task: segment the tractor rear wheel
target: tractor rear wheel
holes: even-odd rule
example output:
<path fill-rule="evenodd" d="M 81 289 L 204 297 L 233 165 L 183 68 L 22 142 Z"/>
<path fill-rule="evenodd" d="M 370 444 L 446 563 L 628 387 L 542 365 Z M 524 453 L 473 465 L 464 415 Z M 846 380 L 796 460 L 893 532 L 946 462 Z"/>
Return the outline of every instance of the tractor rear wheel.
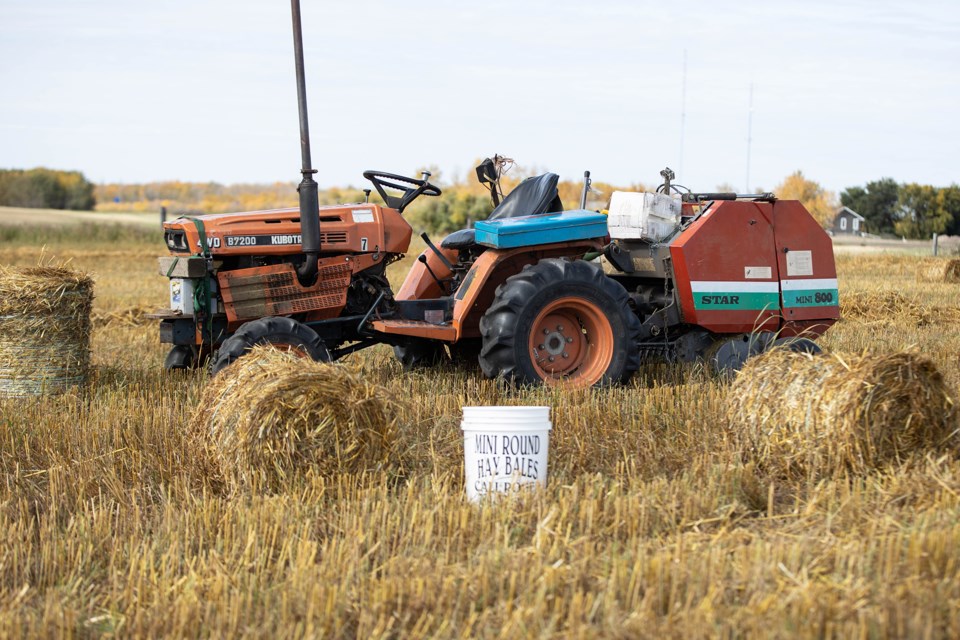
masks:
<path fill-rule="evenodd" d="M 479 358 L 484 374 L 489 377 L 503 377 L 521 385 L 541 383 L 584 387 L 625 382 L 639 367 L 640 320 L 630 309 L 626 290 L 594 264 L 579 260 L 545 259 L 508 278 L 497 290 L 495 299 L 479 322 L 483 343 Z"/>
<path fill-rule="evenodd" d="M 256 346 L 261 345 L 272 345 L 277 348 L 287 350 L 316 361 L 327 362 L 331 360 L 329 353 L 318 334 L 306 325 L 287 317 L 265 317 L 245 323 L 239 330 L 222 343 L 212 366 L 211 373 L 215 375 Z"/>

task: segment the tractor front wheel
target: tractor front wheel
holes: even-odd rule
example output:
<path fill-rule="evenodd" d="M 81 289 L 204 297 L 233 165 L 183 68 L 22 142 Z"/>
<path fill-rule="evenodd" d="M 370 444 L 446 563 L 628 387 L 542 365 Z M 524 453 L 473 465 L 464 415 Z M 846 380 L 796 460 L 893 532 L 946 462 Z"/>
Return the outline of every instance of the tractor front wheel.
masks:
<path fill-rule="evenodd" d="M 599 267 L 588 262 L 546 258 L 509 278 L 498 290 L 493 302 L 479 322 L 483 343 L 479 358 L 484 374 L 490 377 L 504 377 L 520 384 L 544 383 L 584 387 L 625 382 L 639 367 L 639 345 L 640 321 L 628 306 L 628 293 L 619 283 L 605 275 Z"/>
<path fill-rule="evenodd" d="M 329 353 L 318 334 L 306 325 L 287 317 L 265 317 L 245 323 L 239 330 L 222 343 L 212 366 L 211 373 L 215 375 L 256 346 L 261 345 L 271 345 L 277 348 L 291 351 L 303 357 L 308 357 L 315 361 L 327 362 L 331 360 Z"/>

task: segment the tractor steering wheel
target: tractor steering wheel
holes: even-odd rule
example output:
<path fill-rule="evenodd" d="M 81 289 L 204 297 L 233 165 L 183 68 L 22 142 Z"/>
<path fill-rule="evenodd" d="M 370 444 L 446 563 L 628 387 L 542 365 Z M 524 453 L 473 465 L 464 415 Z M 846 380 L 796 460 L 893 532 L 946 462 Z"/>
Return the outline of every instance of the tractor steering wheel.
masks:
<path fill-rule="evenodd" d="M 422 171 L 423 179 L 417 179 L 379 171 L 368 170 L 363 172 L 362 176 L 372 182 L 377 191 L 388 207 L 396 209 L 400 213 L 420 195 L 433 196 L 433 197 L 441 195 L 441 190 L 427 181 L 432 174 L 427 171 Z M 389 196 L 383 188 L 404 192 L 402 196 Z"/>

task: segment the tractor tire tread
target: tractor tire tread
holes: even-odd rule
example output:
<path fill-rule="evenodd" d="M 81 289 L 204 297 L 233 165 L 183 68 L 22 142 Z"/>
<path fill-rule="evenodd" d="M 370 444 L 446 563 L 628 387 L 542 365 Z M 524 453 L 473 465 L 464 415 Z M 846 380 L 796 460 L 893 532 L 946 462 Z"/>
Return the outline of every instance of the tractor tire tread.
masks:
<path fill-rule="evenodd" d="M 517 336 L 518 319 L 523 315 L 537 312 L 527 307 L 545 303 L 542 292 L 552 290 L 557 297 L 568 294 L 563 289 L 578 288 L 590 291 L 590 295 L 602 304 L 609 319 L 622 327 L 619 350 L 600 384 L 625 383 L 640 366 L 639 340 L 641 331 L 640 319 L 629 309 L 627 292 L 619 283 L 605 275 L 596 265 L 580 260 L 549 258 L 525 267 L 498 287 L 493 301 L 479 322 L 483 344 L 479 356 L 480 367 L 487 378 L 501 377 L 521 386 L 542 382 L 532 374 L 531 368 L 519 362 L 517 343 L 527 344 L 528 336 Z"/>
<path fill-rule="evenodd" d="M 283 317 L 264 317 L 245 323 L 235 333 L 222 343 L 212 364 L 211 374 L 215 375 L 251 350 L 254 346 L 268 344 L 288 344 L 302 348 L 313 361 L 327 362 L 331 360 L 329 353 L 320 336 L 309 327 L 291 318 Z"/>

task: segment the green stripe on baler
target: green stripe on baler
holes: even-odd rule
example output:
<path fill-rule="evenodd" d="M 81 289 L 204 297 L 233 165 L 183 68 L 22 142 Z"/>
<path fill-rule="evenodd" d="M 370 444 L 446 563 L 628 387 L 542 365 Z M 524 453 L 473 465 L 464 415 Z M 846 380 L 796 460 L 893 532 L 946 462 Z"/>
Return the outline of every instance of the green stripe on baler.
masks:
<path fill-rule="evenodd" d="M 801 290 L 783 291 L 783 307 L 805 307 L 838 306 L 838 289 L 807 289 Z"/>
<path fill-rule="evenodd" d="M 775 281 L 690 281 L 695 310 L 741 310 L 758 311 L 768 309 L 777 309 L 779 305 L 779 284 Z"/>
<path fill-rule="evenodd" d="M 827 307 L 838 306 L 839 298 L 837 280 L 832 278 L 826 279 L 805 279 L 785 280 L 781 281 L 783 304 L 784 308 L 809 307 Z"/>
<path fill-rule="evenodd" d="M 777 293 L 744 292 L 724 291 L 712 291 L 708 292 L 697 292 L 693 294 L 695 308 L 699 310 L 753 310 L 776 309 L 779 305 L 779 297 Z"/>

